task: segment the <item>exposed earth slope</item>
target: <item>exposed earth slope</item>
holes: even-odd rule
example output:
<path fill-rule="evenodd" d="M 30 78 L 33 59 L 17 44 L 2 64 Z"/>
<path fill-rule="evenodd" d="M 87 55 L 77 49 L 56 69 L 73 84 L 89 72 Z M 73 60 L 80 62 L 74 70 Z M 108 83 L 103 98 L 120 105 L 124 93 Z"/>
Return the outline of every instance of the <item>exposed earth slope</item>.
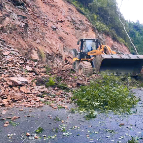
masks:
<path fill-rule="evenodd" d="M 94 29 L 89 22 L 87 18 L 78 12 L 75 7 L 65 1 L 61 0 L 6 0 L 1 2 L 0 7 L 0 29 L 1 39 L 13 47 L 19 49 L 23 53 L 29 56 L 29 53 L 33 53 L 32 49 L 33 50 L 40 50 L 45 52 L 45 54 L 54 54 L 52 53 L 64 55 L 64 51 L 74 48 L 78 48 L 77 45 L 77 41 L 81 38 L 100 38 L 103 44 L 107 44 L 114 50 L 118 50 L 125 53 L 129 53 L 128 48 L 123 45 L 119 44 L 111 39 L 110 37 L 103 35 L 105 34 L 99 34 L 96 30 L 95 34 Z"/>

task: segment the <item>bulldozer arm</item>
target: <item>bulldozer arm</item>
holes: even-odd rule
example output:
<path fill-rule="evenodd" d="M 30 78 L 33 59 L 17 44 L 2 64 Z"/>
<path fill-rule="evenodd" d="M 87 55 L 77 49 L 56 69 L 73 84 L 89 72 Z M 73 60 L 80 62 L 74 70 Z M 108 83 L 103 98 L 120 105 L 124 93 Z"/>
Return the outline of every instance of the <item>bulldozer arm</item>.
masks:
<path fill-rule="evenodd" d="M 91 55 L 102 55 L 100 54 L 106 55 L 104 54 L 108 55 L 112 55 L 117 53 L 116 52 L 111 50 L 112 49 L 108 46 L 106 45 L 102 45 L 98 47 L 98 49 L 90 51 L 86 54 Z"/>

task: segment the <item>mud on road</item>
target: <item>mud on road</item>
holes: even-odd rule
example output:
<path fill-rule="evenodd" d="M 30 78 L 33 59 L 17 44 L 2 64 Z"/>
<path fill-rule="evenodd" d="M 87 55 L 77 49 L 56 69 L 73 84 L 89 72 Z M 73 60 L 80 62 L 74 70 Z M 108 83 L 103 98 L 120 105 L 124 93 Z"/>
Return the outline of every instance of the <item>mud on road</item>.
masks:
<path fill-rule="evenodd" d="M 133 137 L 137 139 L 139 143 L 143 143 L 143 109 L 142 111 L 143 105 L 143 89 L 134 89 L 133 91 L 137 97 L 141 99 L 136 107 L 132 109 L 132 115 L 115 115 L 112 113 L 109 114 L 101 113 L 97 115 L 97 118 L 89 120 L 84 120 L 84 114 L 75 113 L 71 113 L 70 110 L 64 109 L 53 109 L 47 105 L 43 107 L 39 108 L 13 108 L 6 111 L 5 108 L 1 108 L 0 121 L 0 143 L 10 143 L 8 142 L 17 143 L 48 143 L 46 142 L 53 143 L 86 143 L 90 142 L 97 143 L 107 143 L 118 142 L 125 143 Z M 73 108 L 75 105 L 69 105 L 69 108 Z M 4 124 L 8 123 L 7 127 L 4 127 Z"/>

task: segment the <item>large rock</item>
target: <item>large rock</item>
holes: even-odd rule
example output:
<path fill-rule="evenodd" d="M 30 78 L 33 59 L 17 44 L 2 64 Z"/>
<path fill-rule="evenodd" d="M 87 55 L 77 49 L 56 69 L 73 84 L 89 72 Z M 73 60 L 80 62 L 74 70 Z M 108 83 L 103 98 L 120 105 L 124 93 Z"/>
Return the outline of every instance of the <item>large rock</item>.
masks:
<path fill-rule="evenodd" d="M 21 93 L 16 93 L 12 95 L 11 96 L 11 100 L 14 102 L 22 100 L 24 97 Z"/>
<path fill-rule="evenodd" d="M 4 54 L 2 55 L 6 56 L 10 54 L 10 51 L 6 51 L 2 53 Z"/>
<path fill-rule="evenodd" d="M 29 94 L 31 93 L 30 89 L 25 86 L 21 86 L 23 87 L 20 87 L 20 91 L 24 93 Z"/>
<path fill-rule="evenodd" d="M 12 84 L 12 86 L 16 86 L 28 84 L 28 80 L 26 78 L 22 77 L 11 77 L 8 79 Z"/>
<path fill-rule="evenodd" d="M 63 65 L 65 66 L 61 69 L 64 70 L 68 70 L 72 69 L 72 65 L 66 64 L 68 65 Z"/>
<path fill-rule="evenodd" d="M 26 70 L 30 72 L 34 70 L 30 67 L 26 65 Z"/>
<path fill-rule="evenodd" d="M 31 57 L 32 60 L 39 60 L 39 58 L 38 54 L 36 50 L 32 50 Z"/>

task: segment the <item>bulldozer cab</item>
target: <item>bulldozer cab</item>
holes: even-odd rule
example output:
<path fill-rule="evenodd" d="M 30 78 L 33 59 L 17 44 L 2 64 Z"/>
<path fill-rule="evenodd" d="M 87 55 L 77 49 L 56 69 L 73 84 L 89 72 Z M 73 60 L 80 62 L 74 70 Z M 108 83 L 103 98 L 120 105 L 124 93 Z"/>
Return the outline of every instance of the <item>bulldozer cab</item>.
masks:
<path fill-rule="evenodd" d="M 97 39 L 80 39 L 77 44 L 79 45 L 79 43 L 81 43 L 80 46 L 79 57 L 80 61 L 82 59 L 90 59 L 90 56 L 86 54 L 89 52 L 93 50 L 95 50 L 99 47 L 100 43 L 101 42 Z"/>

